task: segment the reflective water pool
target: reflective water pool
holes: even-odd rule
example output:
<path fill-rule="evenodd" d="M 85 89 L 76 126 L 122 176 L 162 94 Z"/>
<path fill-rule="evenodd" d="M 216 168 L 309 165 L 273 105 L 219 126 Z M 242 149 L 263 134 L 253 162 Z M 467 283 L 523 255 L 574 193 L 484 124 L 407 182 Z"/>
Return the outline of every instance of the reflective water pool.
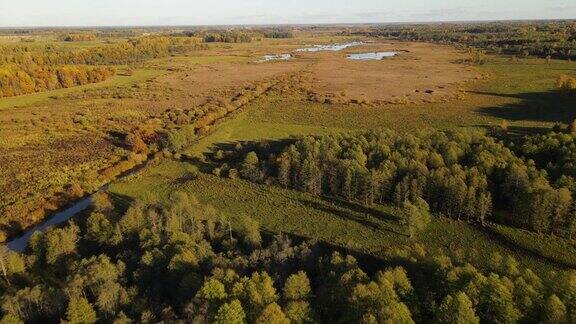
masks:
<path fill-rule="evenodd" d="M 314 45 L 311 47 L 303 48 L 295 50 L 298 52 L 309 52 L 330 51 L 340 51 L 345 49 L 351 47 L 362 45 L 365 43 L 363 42 L 349 42 L 347 43 L 338 44 L 322 45 Z"/>
<path fill-rule="evenodd" d="M 381 60 L 387 57 L 393 57 L 398 55 L 398 53 L 396 52 L 370 52 L 372 53 L 367 53 L 349 54 L 347 58 L 351 60 Z"/>
<path fill-rule="evenodd" d="M 257 61 L 260 62 L 279 61 L 285 61 L 293 59 L 291 54 L 281 54 L 279 55 L 264 55 L 262 59 L 263 60 Z"/>

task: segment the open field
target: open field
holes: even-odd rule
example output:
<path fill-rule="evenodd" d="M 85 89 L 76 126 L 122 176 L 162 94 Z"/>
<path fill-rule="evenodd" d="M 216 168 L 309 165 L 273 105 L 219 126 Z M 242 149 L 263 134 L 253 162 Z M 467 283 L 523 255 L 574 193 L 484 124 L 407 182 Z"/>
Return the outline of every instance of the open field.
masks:
<path fill-rule="evenodd" d="M 184 191 L 195 197 L 203 204 L 211 205 L 228 217 L 237 220 L 243 215 L 248 215 L 259 221 L 263 230 L 275 233 L 284 233 L 327 242 L 358 252 L 379 256 L 383 256 L 380 252 L 394 248 L 400 248 L 418 241 L 429 248 L 471 255 L 477 264 L 487 267 L 492 254 L 513 255 L 523 265 L 544 274 L 555 269 L 576 266 L 576 260 L 573 255 L 567 259 L 562 254 L 561 250 L 572 249 L 572 243 L 560 241 L 556 241 L 556 246 L 539 250 L 521 239 L 524 234 L 520 231 L 509 228 L 500 228 L 494 233 L 506 233 L 501 240 L 495 239 L 496 235 L 488 231 L 484 232 L 469 224 L 442 218 L 436 218 L 426 231 L 420 234 L 415 241 L 408 238 L 405 228 L 397 223 L 402 216 L 400 210 L 394 207 L 377 205 L 368 208 L 359 204 L 325 198 L 318 198 L 308 194 L 280 188 L 254 184 L 241 180 L 232 180 L 201 173 L 196 166 L 186 162 L 166 161 L 161 164 L 126 180 L 114 183 L 109 190 L 113 197 L 126 204 L 136 199 L 151 204 L 168 202 L 171 194 L 176 191 Z"/>
<path fill-rule="evenodd" d="M 225 144 L 230 145 L 243 141 L 287 138 L 294 135 L 319 134 L 385 127 L 407 132 L 417 129 L 432 127 L 444 129 L 457 128 L 489 128 L 498 126 L 504 119 L 509 121 L 512 129 L 524 133 L 552 127 L 555 123 L 568 121 L 575 116 L 570 109 L 575 98 L 555 95 L 554 84 L 557 74 L 574 71 L 576 67 L 572 62 L 530 59 L 513 61 L 506 58 L 490 57 L 489 63 L 476 68 L 485 78 L 472 83 L 463 84 L 460 98 L 439 102 L 378 105 L 346 104 L 321 104 L 293 94 L 289 96 L 274 94 L 258 99 L 235 117 L 218 125 L 210 135 L 202 138 L 186 151 L 192 156 L 202 156 Z M 115 195 L 129 200 L 140 199 L 150 202 L 164 202 L 173 191 L 184 190 L 197 197 L 201 202 L 210 204 L 232 217 L 247 214 L 257 219 L 266 230 L 325 240 L 340 246 L 375 255 L 384 247 L 398 246 L 411 243 L 397 222 L 399 211 L 393 207 L 379 206 L 373 210 L 361 208 L 357 205 L 315 198 L 306 194 L 278 188 L 251 184 L 238 180 L 229 180 L 202 173 L 196 178 L 189 175 L 197 173 L 197 167 L 209 174 L 210 168 L 198 163 L 166 161 L 133 179 L 114 184 L 109 191 Z M 446 250 L 460 249 L 477 255 L 479 263 L 486 262 L 492 253 L 512 254 L 524 265 L 545 273 L 557 267 L 575 267 L 576 261 L 571 252 L 573 242 L 556 240 L 557 246 L 534 246 L 522 231 L 500 226 L 484 232 L 466 223 L 438 218 L 419 238 L 426 246 Z"/>
<path fill-rule="evenodd" d="M 0 29 L 0 97 L 0 144 L 0 242 L 9 242 L 0 251 L 0 322 L 21 323 L 159 323 L 576 323 L 576 79 L 576 63 L 572 62 L 576 22 L 553 21 L 407 25 L 275 26 Z M 374 60 L 351 60 L 348 55 L 373 54 Z"/>
<path fill-rule="evenodd" d="M 0 99 L 0 109 L 16 108 L 1 116 L 4 174 L 0 184 L 8 189 L 1 206 L 12 205 L 23 197 L 40 197 L 60 191 L 67 185 L 84 182 L 77 176 L 87 170 L 96 173 L 128 156 L 125 146 L 118 147 L 119 139 L 112 134 L 129 132 L 142 127 L 161 130 L 164 122 L 160 118 L 169 109 L 189 109 L 212 102 L 222 104 L 233 99 L 250 83 L 291 73 L 299 73 L 298 82 L 284 83 L 271 93 L 253 100 L 237 119 L 229 120 L 191 150 L 197 153 L 205 151 L 214 143 L 230 141 L 288 137 L 297 134 L 320 134 L 335 131 L 388 127 L 406 132 L 416 128 L 493 127 L 507 119 L 513 129 L 524 131 L 570 121 L 574 116 L 570 109 L 574 98 L 563 96 L 557 98 L 553 88 L 556 76 L 574 71 L 574 64 L 566 61 L 531 59 L 512 60 L 493 56 L 482 67 L 465 63 L 468 54 L 445 46 L 416 43 L 377 41 L 338 52 L 296 53 L 294 61 L 254 64 L 264 54 L 281 54 L 315 43 L 345 42 L 354 38 L 304 35 L 295 39 L 261 41 L 253 44 L 215 44 L 210 50 L 191 55 L 154 59 L 137 64 L 131 76 L 119 75 L 107 81 L 79 87 Z M 399 52 L 399 56 L 381 61 L 356 62 L 345 60 L 347 53 L 392 49 Z M 65 172 L 49 170 L 60 157 L 73 162 Z M 76 152 L 68 149 L 61 151 L 58 147 L 68 148 L 69 141 L 88 144 Z M 36 167 L 32 173 L 20 166 L 23 159 Z M 96 185 L 85 183 L 85 189 L 91 191 Z M 81 139 L 91 134 L 90 142 Z M 35 188 L 34 183 L 44 184 Z"/>

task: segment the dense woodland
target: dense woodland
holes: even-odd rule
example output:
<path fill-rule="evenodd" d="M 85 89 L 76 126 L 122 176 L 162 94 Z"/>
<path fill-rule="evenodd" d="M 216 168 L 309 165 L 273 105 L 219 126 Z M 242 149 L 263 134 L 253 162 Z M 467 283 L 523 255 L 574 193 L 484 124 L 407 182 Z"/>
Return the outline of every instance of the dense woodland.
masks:
<path fill-rule="evenodd" d="M 562 22 L 503 22 L 468 24 L 440 24 L 383 26 L 362 31 L 354 31 L 346 32 L 344 34 L 365 35 L 412 41 L 428 41 L 446 44 L 462 45 L 485 49 L 489 52 L 520 56 L 529 56 L 548 57 L 562 59 L 576 59 L 576 22 L 570 21 Z"/>
<path fill-rule="evenodd" d="M 51 45 L 39 46 L 34 44 L 26 45 L 0 45 L 0 97 L 11 96 L 35 92 L 69 87 L 102 81 L 114 74 L 114 69 L 101 66 L 106 65 L 128 64 L 144 60 L 184 53 L 204 48 L 197 39 L 189 37 L 143 37 L 126 42 L 84 49 L 70 50 L 60 49 Z M 84 65 L 100 65 L 97 67 L 89 67 Z"/>
<path fill-rule="evenodd" d="M 369 205 L 375 203 L 393 203 L 398 205 L 419 203 L 427 210 L 449 217 L 483 224 L 487 221 L 500 222 L 524 229 L 572 237 L 576 232 L 575 178 L 576 145 L 574 135 L 562 133 L 528 136 L 522 139 L 522 144 L 508 146 L 492 137 L 482 134 L 432 131 L 415 134 L 400 135 L 390 131 L 372 131 L 361 133 L 302 138 L 291 144 L 281 143 L 279 149 L 268 143 L 241 147 L 235 152 L 217 152 L 215 157 L 231 163 L 220 166 L 216 173 L 242 177 L 257 182 L 274 182 L 279 185 L 321 195 L 327 195 L 360 202 Z"/>
<path fill-rule="evenodd" d="M 203 39 L 204 42 L 209 43 L 219 42 L 224 43 L 249 43 L 253 41 L 261 40 L 263 38 L 290 38 L 294 37 L 292 31 L 287 29 L 283 29 L 269 28 L 271 29 L 251 30 L 244 30 L 240 29 L 236 30 L 225 30 L 221 31 L 217 30 L 212 30 L 187 32 L 186 35 Z"/>
<path fill-rule="evenodd" d="M 67 226 L 35 235 L 26 255 L 3 251 L 0 259 L 3 271 L 0 281 L 2 323 L 44 323 L 64 321 L 75 323 L 111 322 L 118 323 L 142 322 L 245 323 L 311 323 L 315 322 L 360 323 L 489 323 L 566 323 L 576 321 L 576 272 L 559 272 L 542 278 L 528 268 L 521 268 L 513 257 L 494 254 L 487 268 L 475 268 L 473 255 L 454 250 L 451 255 L 438 251 L 428 251 L 419 244 L 399 250 L 382 251 L 386 257 L 379 259 L 349 255 L 334 248 L 281 235 L 262 235 L 257 222 L 245 215 L 225 217 L 209 206 L 199 205 L 193 197 L 176 191 L 166 206 L 146 206 L 136 201 L 126 212 L 118 212 L 105 194 L 99 195 L 89 216 Z"/>
<path fill-rule="evenodd" d="M 97 39 L 97 35 L 94 33 L 71 33 L 67 34 L 64 34 L 59 36 L 59 40 L 69 42 L 91 41 L 93 41 Z"/>
<path fill-rule="evenodd" d="M 187 37 L 141 37 L 124 42 L 75 50 L 70 50 L 60 49 L 52 45 L 39 46 L 35 44 L 23 45 L 4 45 L 0 46 L 0 64 L 30 64 L 47 65 L 70 64 L 85 64 L 89 65 L 106 64 L 126 64 L 154 58 L 163 57 L 175 54 L 181 54 L 193 50 L 201 49 L 205 48 L 197 38 Z"/>
<path fill-rule="evenodd" d="M 115 74 L 115 69 L 110 67 L 102 66 L 67 65 L 63 66 L 42 66 L 38 65 L 26 66 L 19 66 L 14 64 L 0 65 L 0 97 L 6 97 L 70 87 L 103 81 Z"/>

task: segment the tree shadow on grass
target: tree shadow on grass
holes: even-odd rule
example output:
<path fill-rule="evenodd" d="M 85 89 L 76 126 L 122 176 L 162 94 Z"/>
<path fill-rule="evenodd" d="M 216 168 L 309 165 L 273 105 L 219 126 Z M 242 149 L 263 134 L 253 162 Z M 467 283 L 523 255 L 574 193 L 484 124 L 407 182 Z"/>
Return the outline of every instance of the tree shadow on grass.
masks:
<path fill-rule="evenodd" d="M 373 230 L 378 231 L 383 231 L 398 235 L 406 236 L 406 234 L 398 230 L 392 226 L 386 226 L 381 222 L 376 222 L 367 218 L 362 217 L 357 214 L 363 214 L 371 216 L 379 220 L 398 222 L 399 218 L 394 215 L 372 208 L 355 203 L 343 201 L 335 198 L 321 196 L 318 201 L 302 198 L 295 199 L 304 206 L 325 212 L 336 216 L 344 220 L 353 221 Z"/>
<path fill-rule="evenodd" d="M 561 268 L 568 269 L 572 269 L 576 268 L 576 264 L 572 264 L 561 260 L 544 256 L 538 252 L 520 245 L 516 243 L 511 241 L 502 234 L 498 232 L 489 226 L 481 227 L 483 226 L 478 226 L 479 231 L 483 232 L 489 239 L 495 241 L 513 251 L 516 251 L 520 253 L 525 255 L 530 258 L 541 259 L 548 263 Z"/>
<path fill-rule="evenodd" d="M 530 92 L 515 94 L 506 94 L 490 92 L 474 91 L 470 92 L 479 95 L 494 96 L 521 100 L 519 102 L 493 107 L 477 108 L 477 112 L 481 114 L 507 120 L 516 121 L 556 122 L 568 123 L 576 117 L 576 96 L 563 93 L 560 91 L 555 90 L 544 92 Z"/>

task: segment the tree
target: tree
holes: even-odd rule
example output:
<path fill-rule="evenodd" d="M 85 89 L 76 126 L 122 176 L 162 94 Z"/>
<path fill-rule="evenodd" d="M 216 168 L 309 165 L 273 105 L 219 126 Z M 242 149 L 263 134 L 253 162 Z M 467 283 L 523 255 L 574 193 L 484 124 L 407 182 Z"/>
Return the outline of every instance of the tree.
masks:
<path fill-rule="evenodd" d="M 286 305 L 285 310 L 286 315 L 290 320 L 291 322 L 296 323 L 312 323 L 313 321 L 312 316 L 312 311 L 310 305 L 307 301 L 291 301 Z"/>
<path fill-rule="evenodd" d="M 85 297 L 79 297 L 77 298 L 72 298 L 69 302 L 66 314 L 67 321 L 73 324 L 83 324 L 96 323 L 97 319 L 96 313 L 92 306 Z"/>
<path fill-rule="evenodd" d="M 285 283 L 283 291 L 283 295 L 286 300 L 304 300 L 308 298 L 311 292 L 310 282 L 305 272 L 299 271 L 298 273 L 290 275 Z"/>
<path fill-rule="evenodd" d="M 568 323 L 568 320 L 566 307 L 562 301 L 554 294 L 553 294 L 546 300 L 542 314 L 542 323 L 557 324 Z"/>
<path fill-rule="evenodd" d="M 246 322 L 245 315 L 244 311 L 241 304 L 239 300 L 235 299 L 230 302 L 231 303 L 226 303 L 220 306 L 214 318 L 214 323 L 221 324 L 242 324 Z"/>
<path fill-rule="evenodd" d="M 446 324 L 475 324 L 479 323 L 479 319 L 476 315 L 471 301 L 464 292 L 459 292 L 454 296 L 449 295 L 445 298 L 437 312 L 436 317 L 436 322 Z"/>
<path fill-rule="evenodd" d="M 478 311 L 482 320 L 492 323 L 515 323 L 519 320 L 521 315 L 519 311 L 516 307 L 513 300 L 513 296 L 509 289 L 497 275 L 491 273 L 481 290 L 480 299 L 478 307 Z"/>
<path fill-rule="evenodd" d="M 224 285 L 218 280 L 214 278 L 210 278 L 204 282 L 200 289 L 197 293 L 196 297 L 205 300 L 209 302 L 217 302 L 222 300 L 226 298 L 227 296 L 226 290 Z"/>
<path fill-rule="evenodd" d="M 248 320 L 253 321 L 261 313 L 265 306 L 277 301 L 278 297 L 271 277 L 266 272 L 262 271 L 263 272 L 254 272 L 250 278 L 245 277 L 235 284 L 233 290 L 233 295 L 239 298 L 246 307 Z"/>
<path fill-rule="evenodd" d="M 259 223 L 252 218 L 246 215 L 242 215 L 239 220 L 239 232 L 246 243 L 252 247 L 256 247 L 260 245 L 262 239 L 260 234 Z"/>
<path fill-rule="evenodd" d="M 264 309 L 256 320 L 255 324 L 289 324 L 290 321 L 283 312 L 279 305 L 275 303 L 272 303 L 267 306 Z"/>
<path fill-rule="evenodd" d="M 257 154 L 251 150 L 246 156 L 242 164 L 240 172 L 243 178 L 247 179 L 251 181 L 258 182 L 262 180 L 262 173 L 259 167 L 259 160 Z"/>
<path fill-rule="evenodd" d="M 479 222 L 480 221 L 481 225 L 484 225 L 487 218 L 487 217 L 491 215 L 492 211 L 492 199 L 490 193 L 486 193 L 482 192 L 483 193 L 480 193 L 477 199 L 477 210 L 476 210 L 478 217 Z"/>
<path fill-rule="evenodd" d="M 87 220 L 86 227 L 87 229 L 86 238 L 93 241 L 97 242 L 101 244 L 106 243 L 112 237 L 114 228 L 111 223 L 105 215 L 99 212 L 94 212 L 90 214 Z"/>
<path fill-rule="evenodd" d="M 291 167 L 292 163 L 290 159 L 290 156 L 288 152 L 283 152 L 278 159 L 278 180 L 281 185 L 285 188 L 289 187 L 290 186 L 291 174 Z"/>
<path fill-rule="evenodd" d="M 321 190 L 321 173 L 320 169 L 316 160 L 312 155 L 307 155 L 304 159 L 301 166 L 300 175 L 300 181 L 299 186 L 301 190 L 314 194 L 320 194 Z"/>
<path fill-rule="evenodd" d="M 0 321 L 0 324 L 24 324 L 24 321 L 23 321 L 19 318 L 11 314 L 5 314 Z"/>
<path fill-rule="evenodd" d="M 53 265 L 66 256 L 74 254 L 76 251 L 76 243 L 78 240 L 79 229 L 74 223 L 65 228 L 56 228 L 46 232 L 45 237 L 46 261 L 48 264 Z"/>
<path fill-rule="evenodd" d="M 407 227 L 408 231 L 409 237 L 413 238 L 415 234 L 423 230 L 427 227 L 431 220 L 428 204 L 422 198 L 418 198 L 415 204 L 413 204 L 407 200 L 403 203 L 403 209 L 405 217 L 404 221 Z"/>

